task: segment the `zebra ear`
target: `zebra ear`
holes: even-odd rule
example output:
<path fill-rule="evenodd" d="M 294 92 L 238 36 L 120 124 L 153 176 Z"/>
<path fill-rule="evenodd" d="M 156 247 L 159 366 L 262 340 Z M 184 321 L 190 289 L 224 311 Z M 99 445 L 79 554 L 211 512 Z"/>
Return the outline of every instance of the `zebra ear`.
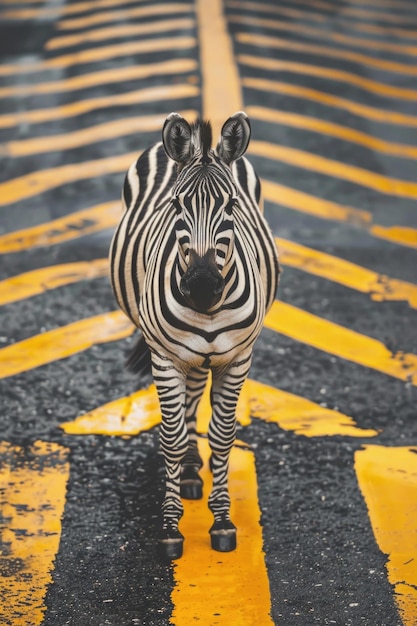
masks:
<path fill-rule="evenodd" d="M 217 147 L 217 151 L 222 160 L 228 164 L 240 158 L 246 152 L 249 142 L 251 134 L 251 128 L 248 116 L 244 112 L 240 111 L 231 116 L 223 125 L 219 142 Z"/>
<path fill-rule="evenodd" d="M 191 127 L 183 117 L 177 113 L 171 113 L 167 118 L 164 124 L 162 132 L 162 138 L 165 151 L 168 156 L 179 164 L 183 165 L 189 161 L 193 154 L 194 150 L 191 139 L 192 133 Z"/>

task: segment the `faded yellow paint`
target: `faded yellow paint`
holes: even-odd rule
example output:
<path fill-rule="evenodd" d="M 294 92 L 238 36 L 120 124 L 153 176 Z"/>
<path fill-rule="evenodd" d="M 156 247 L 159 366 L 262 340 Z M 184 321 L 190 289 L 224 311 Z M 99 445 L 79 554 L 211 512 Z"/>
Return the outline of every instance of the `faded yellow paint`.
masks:
<path fill-rule="evenodd" d="M 416 555 L 417 533 L 417 448 L 390 447 L 371 445 L 355 453 L 355 468 L 360 488 L 367 505 L 374 534 L 379 547 L 384 554 L 388 555 L 387 568 L 389 582 L 395 586 L 395 598 L 404 626 L 414 626 L 417 622 L 417 562 Z"/>
<path fill-rule="evenodd" d="M 191 59 L 173 59 L 156 63 L 145 63 L 138 65 L 101 70 L 94 72 L 85 73 L 65 79 L 21 85 L 0 88 L 0 97 L 12 97 L 20 95 L 27 98 L 30 95 L 35 95 L 65 92 L 87 89 L 113 83 L 132 81 L 150 77 L 160 76 L 165 74 L 172 75 L 179 75 L 186 72 L 197 70 L 197 64 L 195 60 Z"/>
<path fill-rule="evenodd" d="M 403 125 L 417 127 L 417 116 L 409 115 L 391 110 L 383 109 L 374 107 L 328 93 L 300 85 L 260 78 L 243 78 L 242 83 L 244 87 L 280 94 L 283 94 L 314 101 L 324 105 L 348 111 L 358 116 L 385 124 Z"/>
<path fill-rule="evenodd" d="M 0 349 L 0 378 L 6 378 L 75 354 L 87 349 L 96 344 L 109 342 L 128 337 L 134 332 L 134 327 L 125 315 L 120 311 L 114 311 L 78 321 L 43 333 Z"/>
<path fill-rule="evenodd" d="M 263 179 L 262 184 L 263 196 L 265 200 L 323 219 L 344 222 L 366 229 L 371 235 L 397 244 L 409 246 L 415 248 L 417 247 L 417 229 L 398 226 L 385 227 L 372 223 L 372 214 L 366 211 L 338 204 L 286 186 Z"/>
<path fill-rule="evenodd" d="M 369 79 L 347 71 L 304 63 L 274 59 L 268 57 L 256 56 L 244 54 L 238 56 L 238 61 L 244 65 L 264 70 L 277 71 L 284 71 L 309 76 L 313 76 L 334 81 L 348 83 L 370 92 L 387 97 L 416 101 L 417 99 L 417 90 L 398 87 Z"/>
<path fill-rule="evenodd" d="M 96 278 L 109 275 L 109 263 L 107 259 L 97 259 L 87 262 L 75 262 L 42 268 L 14 276 L 6 280 L 0 281 L 0 306 L 37 295 L 51 289 L 70 284 L 83 280 Z"/>
<path fill-rule="evenodd" d="M 174 607 L 170 623 L 177 626 L 183 626 L 199 622 L 216 626 L 254 626 L 271 626 L 275 623 L 270 616 L 271 604 L 269 584 L 266 568 L 257 491 L 257 480 L 254 456 L 252 452 L 234 447 L 230 456 L 229 488 L 232 501 L 231 516 L 237 527 L 237 550 L 227 553 L 219 553 L 210 548 L 208 531 L 213 521 L 205 499 L 198 501 L 184 501 L 184 514 L 179 527 L 185 537 L 183 557 L 174 564 L 174 578 L 175 584 L 171 597 Z M 204 481 L 206 494 L 210 485 L 210 473 L 207 468 L 209 453 L 207 440 L 200 440 L 200 449 L 205 465 L 201 473 Z"/>
<path fill-rule="evenodd" d="M 237 405 L 236 416 L 238 422 L 243 428 L 251 424 L 252 417 L 275 423 L 281 428 L 309 437 L 341 435 L 351 437 L 373 437 L 379 433 L 375 430 L 359 428 L 352 418 L 337 411 L 325 408 L 307 399 L 269 386 L 250 379 L 247 379 L 244 385 Z M 60 425 L 67 434 L 77 435 L 96 434 L 112 436 L 133 436 L 151 428 L 160 422 L 160 413 L 157 392 L 154 385 L 150 385 L 147 389 L 136 392 L 127 397 L 123 397 L 101 406 L 73 420 Z M 197 429 L 200 434 L 207 434 L 211 413 L 210 396 L 210 383 L 208 383 L 197 411 Z"/>
<path fill-rule="evenodd" d="M 97 232 L 107 228 L 114 228 L 120 220 L 121 214 L 121 203 L 113 201 L 94 206 L 33 227 L 5 234 L 0 236 L 0 254 L 16 252 L 38 246 L 49 246 Z"/>
<path fill-rule="evenodd" d="M 302 310 L 292 305 L 282 302 L 275 301 L 265 320 L 266 327 L 301 342 L 328 353 L 405 381 L 410 381 L 413 385 L 417 385 L 417 355 L 402 352 L 394 353 L 390 352 L 386 346 L 379 341 Z"/>
<path fill-rule="evenodd" d="M 2 494 L 2 550 L 0 554 L 1 586 L 0 623 L 18 626 L 36 626 L 42 624 L 46 607 L 44 601 L 48 586 L 52 581 L 52 574 L 55 557 L 58 551 L 61 533 L 61 521 L 64 510 L 66 490 L 69 474 L 68 450 L 57 444 L 38 441 L 31 446 L 23 448 L 4 442 L 0 444 L 0 490 Z"/>
<path fill-rule="evenodd" d="M 261 141 L 252 141 L 249 150 L 251 154 L 279 161 L 304 169 L 351 182 L 384 194 L 389 194 L 394 196 L 415 199 L 417 198 L 417 183 L 388 177 L 350 164 L 324 157 L 314 153 L 286 146 L 280 146 Z"/>
<path fill-rule="evenodd" d="M 250 117 L 264 121 L 310 131 L 326 135 L 363 146 L 370 150 L 387 154 L 397 157 L 413 159 L 417 159 L 417 147 L 405 144 L 401 144 L 385 141 L 376 137 L 349 127 L 334 123 L 330 121 L 303 115 L 296 113 L 269 109 L 259 106 L 251 106 L 247 108 L 247 112 Z"/>
<path fill-rule="evenodd" d="M 219 0 L 196 0 L 201 69 L 203 85 L 202 98 L 203 117 L 212 121 L 215 139 L 220 132 L 222 125 L 230 115 L 243 109 L 240 81 L 236 63 L 234 57 L 232 43 L 228 34 L 223 12 L 223 3 Z"/>
<path fill-rule="evenodd" d="M 80 115 L 103 108 L 136 105 L 157 100 L 174 100 L 198 96 L 200 92 L 198 87 L 186 84 L 177 84 L 173 85 L 169 85 L 151 87 L 120 94 L 114 94 L 107 96 L 82 99 L 57 107 L 43 108 L 0 115 L 0 128 L 6 128 L 22 124 L 32 124 L 55 120 L 59 120 Z"/>
<path fill-rule="evenodd" d="M 345 260 L 282 238 L 275 238 L 280 254 L 280 260 L 284 264 L 338 283 L 361 292 L 370 294 L 373 300 L 380 301 L 392 301 L 406 300 L 412 308 L 417 308 L 417 285 L 386 276 Z"/>
<path fill-rule="evenodd" d="M 70 15 L 84 12 L 91 11 L 92 7 L 91 0 L 83 2 L 75 2 L 70 5 L 47 6 L 35 9 L 18 9 L 11 11 L 3 12 L 1 16 L 10 19 L 25 19 L 55 17 L 57 14 L 62 15 Z M 94 10 L 106 8 L 115 8 L 114 0 L 94 0 Z M 145 0 L 123 0 L 123 5 L 137 4 Z M 24 4 L 40 4 L 42 0 L 25 0 Z M 4 4 L 9 3 L 9 0 L 5 0 Z M 11 0 L 11 3 L 17 0 Z"/>

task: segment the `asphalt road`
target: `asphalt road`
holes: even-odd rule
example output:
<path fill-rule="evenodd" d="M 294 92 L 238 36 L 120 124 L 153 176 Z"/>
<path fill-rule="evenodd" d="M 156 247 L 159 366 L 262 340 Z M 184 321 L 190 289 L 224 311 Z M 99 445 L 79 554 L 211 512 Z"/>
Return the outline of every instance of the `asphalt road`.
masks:
<path fill-rule="evenodd" d="M 412 1 L 325 0 L 176 2 L 62 0 L 15 2 L 1 0 L 0 5 L 0 159 L 0 486 L 2 491 L 0 581 L 5 600 L 0 610 L 1 625 L 92 626 L 223 624 L 415 626 L 417 622 L 417 565 L 415 558 L 417 523 L 417 179 L 416 58 L 417 10 Z M 237 459 L 246 459 L 242 485 L 233 473 L 231 483 L 242 490 L 236 498 L 243 511 L 239 526 L 241 541 L 235 556 L 209 555 L 208 537 L 186 540 L 184 561 L 173 566 L 158 560 L 156 542 L 163 489 L 163 465 L 158 446 L 158 428 L 147 379 L 137 380 L 124 370 L 124 358 L 134 338 L 130 327 L 118 314 L 107 276 L 106 255 L 117 219 L 124 172 L 137 154 L 159 138 L 164 118 L 174 109 L 192 118 L 201 113 L 218 123 L 241 107 L 251 116 L 253 135 L 249 156 L 264 181 L 265 213 L 276 236 L 284 269 L 277 301 L 256 346 L 246 402 L 249 414 L 239 422 Z M 123 400 L 141 388 L 145 410 Z M 254 531 L 245 512 L 255 515 Z"/>

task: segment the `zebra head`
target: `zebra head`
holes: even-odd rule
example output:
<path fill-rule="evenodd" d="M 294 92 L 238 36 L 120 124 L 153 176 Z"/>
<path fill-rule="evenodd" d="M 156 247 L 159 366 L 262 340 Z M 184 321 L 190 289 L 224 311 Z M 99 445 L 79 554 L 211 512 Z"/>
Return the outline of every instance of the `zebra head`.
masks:
<path fill-rule="evenodd" d="M 224 123 L 217 148 L 212 150 L 212 130 L 209 122 L 198 121 L 191 125 L 177 113 L 171 113 L 165 122 L 162 133 L 163 143 L 167 155 L 178 164 L 178 176 L 173 188 L 172 203 L 176 212 L 176 231 L 178 250 L 180 282 L 179 288 L 188 306 L 199 312 L 207 313 L 221 301 L 225 285 L 225 277 L 233 255 L 234 239 L 233 209 L 238 204 L 238 190 L 231 171 L 231 164 L 246 152 L 251 132 L 249 120 L 245 113 L 237 112 Z"/>

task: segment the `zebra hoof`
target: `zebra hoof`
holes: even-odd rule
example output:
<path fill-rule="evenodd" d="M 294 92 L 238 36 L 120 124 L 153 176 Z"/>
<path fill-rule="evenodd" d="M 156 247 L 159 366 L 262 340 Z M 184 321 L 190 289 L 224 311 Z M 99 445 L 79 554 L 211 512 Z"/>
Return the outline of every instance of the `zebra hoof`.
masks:
<path fill-rule="evenodd" d="M 183 548 L 184 538 L 182 534 L 177 530 L 172 529 L 168 531 L 164 531 L 162 536 L 158 539 L 159 549 L 160 556 L 165 560 L 169 561 L 178 559 L 182 557 L 183 553 Z"/>
<path fill-rule="evenodd" d="M 211 544 L 212 549 L 221 552 L 229 552 L 235 550 L 237 545 L 237 533 L 236 528 L 230 520 L 226 520 L 214 523 L 210 530 Z"/>
<path fill-rule="evenodd" d="M 185 499 L 196 500 L 201 499 L 203 495 L 202 486 L 203 488 L 203 482 L 198 473 L 193 467 L 189 467 L 185 466 L 182 473 L 181 477 L 180 488 L 180 493 L 181 497 Z"/>

